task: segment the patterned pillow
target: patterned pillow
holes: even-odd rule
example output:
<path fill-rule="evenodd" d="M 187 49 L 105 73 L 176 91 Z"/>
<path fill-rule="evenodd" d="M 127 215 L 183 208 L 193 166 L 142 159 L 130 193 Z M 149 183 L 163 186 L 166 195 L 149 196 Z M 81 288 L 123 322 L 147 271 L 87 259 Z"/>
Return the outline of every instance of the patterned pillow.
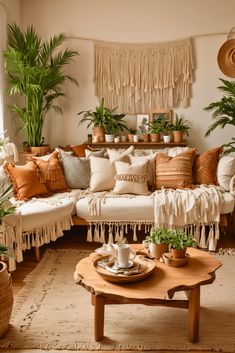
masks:
<path fill-rule="evenodd" d="M 54 152 L 51 157 L 47 160 L 44 160 L 32 157 L 31 159 L 34 163 L 37 168 L 38 168 L 40 179 L 41 181 L 46 183 L 48 189 L 53 192 L 64 192 L 69 190 L 65 180 L 62 167 L 59 158 L 59 154 L 58 152 Z"/>
<path fill-rule="evenodd" d="M 220 155 L 223 151 L 223 147 L 219 147 L 210 150 L 199 155 L 196 155 L 193 166 L 193 172 L 194 182 L 195 184 L 199 184 L 218 185 L 217 176 L 216 174 L 217 170 L 218 163 Z"/>
<path fill-rule="evenodd" d="M 62 159 L 62 164 L 66 181 L 69 188 L 81 189 L 85 189 L 89 187 L 90 179 L 90 162 L 89 158 L 81 158 L 74 156 L 62 151 L 60 151 L 61 161 Z"/>
<path fill-rule="evenodd" d="M 157 154 L 152 154 L 154 155 L 139 156 L 135 156 L 129 155 L 130 160 L 131 164 L 143 163 L 143 162 L 147 161 L 148 163 L 147 167 L 148 181 L 148 186 L 151 191 L 154 188 L 155 184 L 155 178 L 156 162 L 156 158 Z"/>
<path fill-rule="evenodd" d="M 95 192 L 109 190 L 113 188 L 115 184 L 115 176 L 116 172 L 114 164 L 110 164 L 109 159 L 91 156 L 90 159 L 91 174 L 90 183 L 90 190 L 91 192 Z"/>
<path fill-rule="evenodd" d="M 15 165 L 11 163 L 7 162 L 4 163 L 4 167 L 11 180 L 13 184 L 13 190 L 15 197 L 19 200 L 26 200 L 38 196 L 47 196 L 50 194 L 48 189 L 45 183 L 39 181 L 37 168 L 33 162 L 29 161 L 24 165 Z"/>
<path fill-rule="evenodd" d="M 177 189 L 178 188 L 193 188 L 192 167 L 195 155 L 195 149 L 190 149 L 186 151 L 179 154 L 174 157 L 168 156 L 164 154 L 158 154 L 156 158 L 156 183 L 155 185 L 156 189 L 167 188 Z"/>
<path fill-rule="evenodd" d="M 120 161 L 115 161 L 116 175 L 116 181 L 114 189 L 114 193 L 119 194 L 131 194 L 144 195 L 148 194 L 148 188 L 147 184 L 148 176 L 147 174 L 148 170 L 148 161 L 143 161 L 145 162 L 135 164 L 131 164 Z"/>

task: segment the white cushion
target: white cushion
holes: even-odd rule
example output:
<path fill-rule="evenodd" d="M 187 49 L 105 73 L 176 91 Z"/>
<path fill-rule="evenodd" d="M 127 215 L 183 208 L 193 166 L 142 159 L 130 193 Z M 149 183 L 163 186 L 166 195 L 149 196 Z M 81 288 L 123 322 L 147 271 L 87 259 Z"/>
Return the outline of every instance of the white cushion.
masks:
<path fill-rule="evenodd" d="M 109 157 L 110 163 L 114 163 L 116 161 L 120 161 L 129 162 L 129 154 L 133 154 L 134 148 L 134 146 L 130 146 L 129 148 L 124 150 L 120 150 L 110 149 L 108 147 L 107 152 Z"/>
<path fill-rule="evenodd" d="M 90 190 L 93 192 L 103 191 L 112 189 L 114 187 L 115 183 L 115 176 L 116 172 L 114 164 L 110 164 L 109 160 L 105 158 L 101 158 L 92 156 L 91 155 L 90 160 L 91 175 L 90 180 Z"/>
<path fill-rule="evenodd" d="M 230 185 L 229 187 L 230 181 L 233 175 L 235 175 L 235 157 L 229 156 L 222 156 L 219 160 L 217 170 L 217 178 L 219 185 L 223 187 L 226 191 L 229 191 L 230 187 Z"/>

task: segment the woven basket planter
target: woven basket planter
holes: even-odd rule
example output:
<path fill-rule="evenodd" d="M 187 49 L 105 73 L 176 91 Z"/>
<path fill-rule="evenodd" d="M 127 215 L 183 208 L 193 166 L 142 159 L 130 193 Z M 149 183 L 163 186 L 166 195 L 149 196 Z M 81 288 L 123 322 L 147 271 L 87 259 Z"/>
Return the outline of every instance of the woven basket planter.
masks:
<path fill-rule="evenodd" d="M 2 337 L 6 332 L 8 328 L 12 310 L 13 306 L 13 293 L 11 277 L 7 270 L 7 268 L 6 264 L 0 261 L 0 337 Z"/>

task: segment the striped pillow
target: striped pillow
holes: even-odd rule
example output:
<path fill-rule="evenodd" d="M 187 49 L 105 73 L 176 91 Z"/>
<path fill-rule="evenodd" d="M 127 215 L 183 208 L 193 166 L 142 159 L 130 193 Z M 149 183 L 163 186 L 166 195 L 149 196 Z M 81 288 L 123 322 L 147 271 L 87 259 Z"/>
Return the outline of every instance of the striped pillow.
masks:
<path fill-rule="evenodd" d="M 195 155 L 195 149 L 190 149 L 186 151 L 179 154 L 174 157 L 171 157 L 161 153 L 157 155 L 156 160 L 156 183 L 155 185 L 156 189 L 167 188 L 177 189 L 178 188 L 193 188 L 192 168 Z"/>

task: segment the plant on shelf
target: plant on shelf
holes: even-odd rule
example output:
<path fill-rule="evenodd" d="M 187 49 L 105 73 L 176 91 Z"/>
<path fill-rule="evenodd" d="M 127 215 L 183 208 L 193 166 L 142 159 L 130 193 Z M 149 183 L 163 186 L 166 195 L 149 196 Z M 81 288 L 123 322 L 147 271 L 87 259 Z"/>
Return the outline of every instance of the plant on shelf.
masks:
<path fill-rule="evenodd" d="M 9 281 L 9 274 L 7 270 L 7 266 L 4 261 L 0 261 L 0 285 L 1 289 L 0 294 L 0 323 L 1 321 L 0 330 L 0 337 L 2 337 L 6 332 L 8 328 L 11 314 L 13 305 L 13 293 L 11 281 Z M 14 213 L 15 207 L 11 205 L 9 205 L 8 201 L 10 192 L 12 187 L 10 186 L 4 189 L 4 186 L 1 186 L 2 190 L 0 193 L 0 239 L 4 231 L 2 225 L 3 218 L 8 215 Z M 5 258 L 14 257 L 12 249 L 5 245 L 0 243 L 0 257 L 2 256 Z"/>
<path fill-rule="evenodd" d="M 116 135 L 120 132 L 126 130 L 124 129 L 128 129 L 126 125 L 126 122 L 123 120 L 126 115 L 122 113 L 123 114 L 119 114 L 115 113 L 117 107 L 113 109 L 106 108 L 106 115 L 104 119 L 104 123 L 105 133 L 109 135 Z"/>
<path fill-rule="evenodd" d="M 166 120 L 162 120 L 164 121 L 161 121 L 161 132 L 164 142 L 169 143 L 171 140 L 171 134 L 173 130 L 173 125 L 171 124 L 172 123 Z"/>
<path fill-rule="evenodd" d="M 21 30 L 19 26 L 13 23 L 8 25 L 8 40 L 6 49 L 4 53 L 6 72 L 8 76 L 9 87 L 7 91 L 9 95 L 20 95 L 23 99 L 23 104 L 13 103 L 9 109 L 21 119 L 21 127 L 17 130 L 22 130 L 25 138 L 25 146 L 42 146 L 44 142 L 42 131 L 47 114 L 49 110 L 53 109 L 57 112 L 62 113 L 61 107 L 56 104 L 57 98 L 66 96 L 62 89 L 63 84 L 67 81 L 77 84 L 77 81 L 70 75 L 65 74 L 64 69 L 66 65 L 70 64 L 72 60 L 78 53 L 74 51 L 67 49 L 63 51 L 58 51 L 59 47 L 64 44 L 66 38 L 64 34 L 55 35 L 49 41 L 43 41 L 36 32 L 33 26 L 28 26 L 25 32 Z"/>
<path fill-rule="evenodd" d="M 197 243 L 196 239 L 190 235 L 188 235 L 184 232 L 180 230 L 174 230 L 176 231 L 172 231 L 172 232 L 169 243 L 170 244 L 171 252 L 173 258 L 180 258 L 185 257 L 187 247 L 195 246 Z"/>
<path fill-rule="evenodd" d="M 156 259 L 160 259 L 160 258 L 163 254 L 164 253 L 169 251 L 169 244 L 171 237 L 171 230 L 164 228 L 151 227 L 150 234 L 146 238 L 146 240 L 150 242 L 150 252 Z"/>
<path fill-rule="evenodd" d="M 235 81 L 229 81 L 222 79 L 219 80 L 224 84 L 216 88 L 224 93 L 223 97 L 218 101 L 209 104 L 204 110 L 209 111 L 213 111 L 212 118 L 214 121 L 208 128 L 205 134 L 206 137 L 210 135 L 216 128 L 221 128 L 222 130 L 225 126 L 230 125 L 235 126 Z M 224 149 L 224 154 L 228 154 L 234 152 L 235 152 L 235 138 L 233 136 L 230 142 L 223 145 Z"/>
<path fill-rule="evenodd" d="M 179 115 L 177 113 L 175 116 L 175 121 L 172 125 L 173 138 L 174 142 L 179 143 L 181 143 L 183 140 L 183 135 L 189 135 L 189 131 L 190 127 L 187 120 L 185 120 L 181 117 L 177 116 Z"/>
<path fill-rule="evenodd" d="M 147 127 L 148 125 L 148 130 L 150 134 L 150 138 L 151 142 L 159 142 L 160 140 L 160 134 L 162 130 L 161 123 L 159 121 L 156 120 L 148 122 Z"/>
<path fill-rule="evenodd" d="M 128 140 L 129 142 L 133 142 L 134 140 L 134 135 L 138 134 L 137 133 L 137 129 L 130 127 L 132 128 L 127 128 L 128 132 Z"/>

